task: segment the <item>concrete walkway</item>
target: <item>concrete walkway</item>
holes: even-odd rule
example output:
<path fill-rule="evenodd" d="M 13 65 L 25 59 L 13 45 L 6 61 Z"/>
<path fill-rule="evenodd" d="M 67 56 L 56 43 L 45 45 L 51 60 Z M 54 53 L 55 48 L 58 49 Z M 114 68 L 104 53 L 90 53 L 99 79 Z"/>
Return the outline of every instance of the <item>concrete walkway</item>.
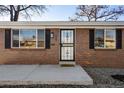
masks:
<path fill-rule="evenodd" d="M 87 73 L 83 70 L 81 66 L 76 65 L 75 67 L 62 67 L 58 65 L 0 65 L 0 85 L 20 85 L 37 84 L 67 84 L 84 85 L 92 85 L 93 83 L 93 81 Z"/>

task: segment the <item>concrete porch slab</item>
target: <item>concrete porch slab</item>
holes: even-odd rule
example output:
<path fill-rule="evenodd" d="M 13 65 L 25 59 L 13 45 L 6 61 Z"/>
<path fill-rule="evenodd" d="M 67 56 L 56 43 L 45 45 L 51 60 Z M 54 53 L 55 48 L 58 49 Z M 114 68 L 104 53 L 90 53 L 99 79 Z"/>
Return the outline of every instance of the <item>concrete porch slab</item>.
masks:
<path fill-rule="evenodd" d="M 20 85 L 37 84 L 66 84 L 83 85 L 91 85 L 93 84 L 93 80 L 91 78 L 84 70 L 81 66 L 77 65 L 73 67 L 62 67 L 59 65 L 0 65 L 0 85 L 6 85 L 4 84 L 11 85 Z"/>

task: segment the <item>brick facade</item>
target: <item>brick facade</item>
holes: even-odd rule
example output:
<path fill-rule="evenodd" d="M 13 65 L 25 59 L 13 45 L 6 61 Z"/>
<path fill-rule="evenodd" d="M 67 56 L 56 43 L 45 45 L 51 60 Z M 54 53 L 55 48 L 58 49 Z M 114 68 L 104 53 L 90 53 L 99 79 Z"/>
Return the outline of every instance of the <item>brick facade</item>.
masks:
<path fill-rule="evenodd" d="M 75 60 L 77 64 L 80 64 L 84 66 L 101 67 L 123 67 L 124 69 L 124 45 L 122 45 L 122 49 L 109 50 L 105 49 L 100 50 L 90 49 L 89 48 L 89 29 L 84 29 L 78 28 L 77 27 L 76 32 L 75 51 Z M 4 46 L 4 30 L 6 29 L 0 29 L 0 64 L 58 64 L 59 62 L 59 29 L 55 28 L 57 29 L 51 29 L 52 32 L 54 32 L 54 38 L 51 38 L 51 48 L 49 49 L 5 49 Z M 124 37 L 124 29 L 122 32 L 122 37 Z M 122 43 L 124 40 L 124 38 L 122 38 Z"/>
<path fill-rule="evenodd" d="M 55 33 L 54 36 L 54 38 L 51 38 L 51 48 L 49 49 L 5 49 L 4 46 L 4 29 L 0 29 L 0 64 L 57 64 L 59 61 L 59 38 L 57 37 L 59 33 L 58 29 L 51 29 L 51 31 Z"/>
<path fill-rule="evenodd" d="M 87 29 L 77 29 L 76 32 L 76 61 L 77 63 L 82 65 L 85 66 L 100 67 L 123 67 L 124 69 L 124 46 L 123 44 L 122 46 L 122 49 L 98 49 L 100 50 L 96 49 L 89 49 L 89 30 Z M 124 29 L 122 32 L 122 45 L 124 40 L 123 36 L 124 38 Z"/>

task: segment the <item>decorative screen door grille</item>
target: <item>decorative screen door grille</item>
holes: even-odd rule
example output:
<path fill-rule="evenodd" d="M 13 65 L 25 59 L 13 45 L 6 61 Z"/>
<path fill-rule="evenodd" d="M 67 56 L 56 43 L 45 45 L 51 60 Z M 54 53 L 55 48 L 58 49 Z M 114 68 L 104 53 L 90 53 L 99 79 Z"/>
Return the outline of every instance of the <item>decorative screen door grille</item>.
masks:
<path fill-rule="evenodd" d="M 60 34 L 60 60 L 65 61 L 74 61 L 74 29 L 61 29 Z"/>

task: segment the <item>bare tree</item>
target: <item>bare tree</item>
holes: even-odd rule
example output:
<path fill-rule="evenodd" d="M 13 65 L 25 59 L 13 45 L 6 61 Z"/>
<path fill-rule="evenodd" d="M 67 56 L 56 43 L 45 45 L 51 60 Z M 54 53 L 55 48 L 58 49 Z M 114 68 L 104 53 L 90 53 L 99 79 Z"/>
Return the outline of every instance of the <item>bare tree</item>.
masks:
<path fill-rule="evenodd" d="M 77 8 L 77 12 L 75 13 L 75 17 L 74 18 L 70 18 L 71 21 L 114 21 L 118 20 L 119 17 L 124 14 L 124 6 L 116 6 L 116 7 L 104 5 L 79 5 Z"/>
<path fill-rule="evenodd" d="M 45 9 L 46 11 L 46 7 L 42 5 L 0 5 L 0 14 L 4 16 L 5 15 L 9 15 L 10 17 L 10 21 L 18 21 L 20 15 L 21 15 L 26 18 L 31 18 L 32 15 L 38 14 L 39 15 L 43 13 L 44 11 Z"/>

